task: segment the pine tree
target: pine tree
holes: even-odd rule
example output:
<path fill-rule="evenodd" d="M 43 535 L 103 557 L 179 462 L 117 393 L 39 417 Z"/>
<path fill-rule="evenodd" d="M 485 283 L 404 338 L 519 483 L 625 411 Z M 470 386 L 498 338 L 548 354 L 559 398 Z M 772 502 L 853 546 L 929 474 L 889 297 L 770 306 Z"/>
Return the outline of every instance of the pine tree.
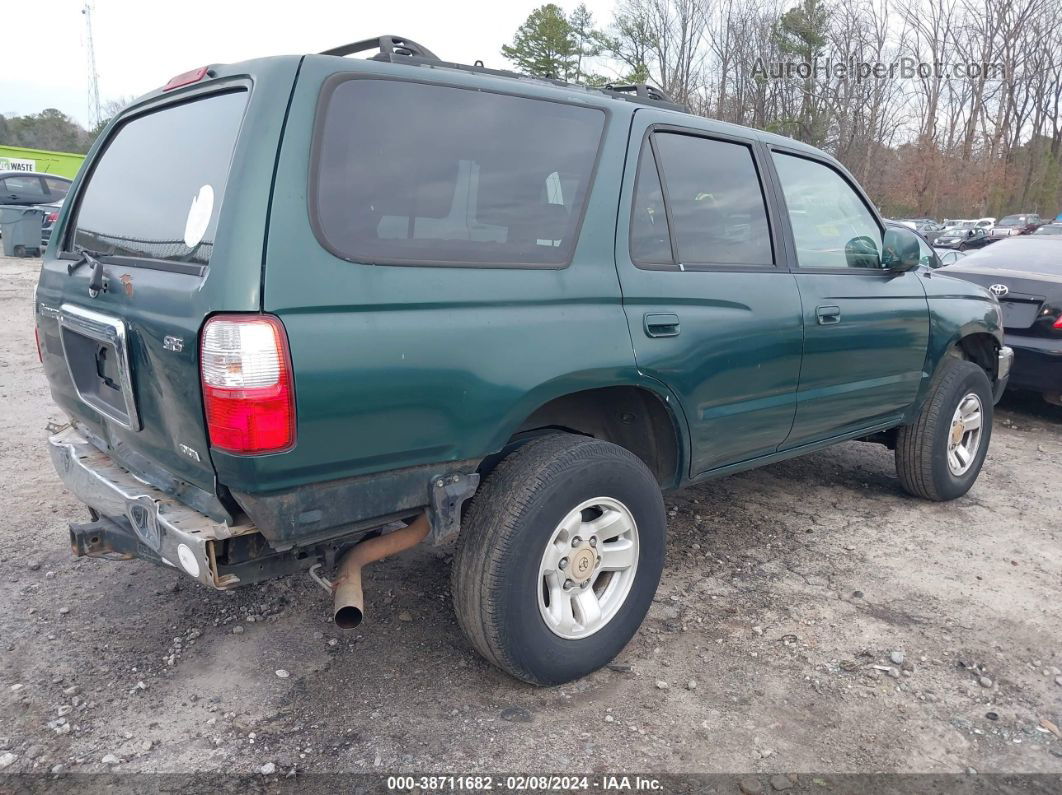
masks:
<path fill-rule="evenodd" d="M 568 80 L 575 79 L 579 72 L 580 50 L 576 32 L 560 7 L 551 3 L 535 9 L 518 29 L 511 44 L 502 46 L 502 54 L 516 65 L 517 69 L 530 75 Z"/>

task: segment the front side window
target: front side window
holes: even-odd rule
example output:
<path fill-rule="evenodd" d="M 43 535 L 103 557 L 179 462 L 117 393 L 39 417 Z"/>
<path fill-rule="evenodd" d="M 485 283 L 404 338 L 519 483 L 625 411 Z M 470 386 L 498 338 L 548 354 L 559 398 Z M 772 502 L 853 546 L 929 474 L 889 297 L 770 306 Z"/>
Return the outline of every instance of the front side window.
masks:
<path fill-rule="evenodd" d="M 684 265 L 696 264 L 753 266 L 773 264 L 771 240 L 765 201 L 750 149 L 747 145 L 682 134 L 655 133 L 652 140 L 660 160 L 678 261 Z"/>
<path fill-rule="evenodd" d="M 798 265 L 802 268 L 826 268 L 831 269 L 864 268 L 879 269 L 882 233 L 874 217 L 855 191 L 839 173 L 823 164 L 800 157 L 775 152 L 773 156 L 787 207 L 797 250 Z"/>
<path fill-rule="evenodd" d="M 372 264 L 399 264 L 564 267 L 571 261 L 605 123 L 604 111 L 554 102 L 434 85 L 378 79 L 345 79 L 332 89 L 320 119 L 311 200 L 317 235 L 330 251 L 348 260 Z"/>
<path fill-rule="evenodd" d="M 107 256 L 121 256 L 196 265 L 207 265 L 213 247 L 219 212 L 248 94 L 240 90 L 166 107 L 129 120 L 120 126 L 98 158 L 80 195 L 72 237 L 73 248 L 83 247 Z"/>

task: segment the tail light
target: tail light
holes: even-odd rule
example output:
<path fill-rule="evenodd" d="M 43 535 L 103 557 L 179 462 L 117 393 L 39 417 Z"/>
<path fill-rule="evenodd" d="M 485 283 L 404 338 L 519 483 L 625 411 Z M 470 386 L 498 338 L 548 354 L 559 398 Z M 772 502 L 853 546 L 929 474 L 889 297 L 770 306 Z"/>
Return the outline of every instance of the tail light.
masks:
<path fill-rule="evenodd" d="M 286 333 L 279 319 L 268 315 L 228 315 L 209 318 L 201 333 L 200 368 L 205 410 L 210 442 L 214 448 L 238 454 L 258 454 L 282 451 L 294 446 L 296 426 L 292 371 Z"/>
<path fill-rule="evenodd" d="M 1052 328 L 1058 329 L 1062 329 L 1062 312 L 1059 316 L 1055 321 Z"/>
<path fill-rule="evenodd" d="M 48 213 L 45 220 L 46 224 L 50 225 L 54 224 L 57 220 L 59 215 L 58 211 L 53 211 Z"/>

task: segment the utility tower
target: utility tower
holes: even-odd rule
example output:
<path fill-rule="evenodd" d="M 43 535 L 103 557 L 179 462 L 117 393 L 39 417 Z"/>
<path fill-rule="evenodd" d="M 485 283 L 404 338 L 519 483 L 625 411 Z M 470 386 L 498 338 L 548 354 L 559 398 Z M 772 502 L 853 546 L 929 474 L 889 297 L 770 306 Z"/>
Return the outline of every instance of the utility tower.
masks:
<path fill-rule="evenodd" d="M 88 85 L 88 117 L 90 128 L 95 128 L 101 120 L 101 112 L 99 90 L 94 48 L 92 16 L 93 12 L 92 0 L 86 0 L 82 8 L 82 13 L 85 19 L 85 29 L 87 57 Z"/>

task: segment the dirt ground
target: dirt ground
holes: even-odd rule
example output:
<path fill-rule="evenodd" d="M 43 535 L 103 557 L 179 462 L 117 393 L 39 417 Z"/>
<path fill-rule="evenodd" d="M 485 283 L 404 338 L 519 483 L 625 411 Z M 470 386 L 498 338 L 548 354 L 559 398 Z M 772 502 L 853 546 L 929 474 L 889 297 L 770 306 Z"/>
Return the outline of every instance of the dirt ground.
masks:
<path fill-rule="evenodd" d="M 447 590 L 451 549 L 423 549 L 377 565 L 366 574 L 367 621 L 351 633 L 330 624 L 328 597 L 302 575 L 228 593 L 213 592 L 177 572 L 138 561 L 117 563 L 70 557 L 66 525 L 87 515 L 55 476 L 44 449 L 45 425 L 64 421 L 51 401 L 34 348 L 30 301 L 39 261 L 0 259 L 0 476 L 6 500 L 0 524 L 0 764 L 4 771 L 276 771 L 559 772 L 593 771 L 802 773 L 809 772 L 1062 772 L 1062 533 L 1062 411 L 1031 397 L 1004 398 L 984 471 L 970 495 L 949 505 L 919 501 L 901 494 L 890 451 L 859 442 L 688 489 L 667 499 L 670 521 L 666 572 L 649 618 L 613 666 L 568 686 L 540 690 L 515 681 L 482 661 L 458 631 Z"/>

